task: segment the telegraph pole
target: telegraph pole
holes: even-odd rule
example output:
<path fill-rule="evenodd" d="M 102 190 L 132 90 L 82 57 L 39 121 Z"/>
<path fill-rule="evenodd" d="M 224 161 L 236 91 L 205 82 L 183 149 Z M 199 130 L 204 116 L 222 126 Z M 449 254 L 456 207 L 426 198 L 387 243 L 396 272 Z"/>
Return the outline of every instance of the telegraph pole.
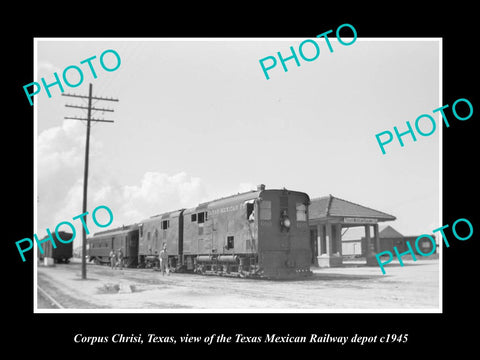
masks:
<path fill-rule="evenodd" d="M 90 82 L 89 87 L 89 96 L 62 93 L 62 96 L 67 96 L 71 97 L 84 98 L 88 98 L 88 107 L 73 105 L 64 105 L 67 107 L 78 108 L 87 110 L 87 118 L 71 117 L 63 117 L 66 119 L 87 121 L 86 141 L 85 152 L 84 178 L 83 185 L 83 214 L 87 213 L 87 201 L 88 179 L 89 158 L 90 128 L 91 122 L 108 122 L 113 123 L 113 120 L 96 119 L 91 116 L 92 110 L 97 111 L 97 110 L 102 111 L 113 112 L 114 110 L 110 109 L 98 108 L 92 107 L 92 100 L 113 101 L 119 102 L 119 99 L 96 97 L 92 96 L 92 85 Z M 86 222 L 87 219 L 85 214 L 84 218 L 85 224 L 82 228 L 82 279 L 86 279 Z"/>

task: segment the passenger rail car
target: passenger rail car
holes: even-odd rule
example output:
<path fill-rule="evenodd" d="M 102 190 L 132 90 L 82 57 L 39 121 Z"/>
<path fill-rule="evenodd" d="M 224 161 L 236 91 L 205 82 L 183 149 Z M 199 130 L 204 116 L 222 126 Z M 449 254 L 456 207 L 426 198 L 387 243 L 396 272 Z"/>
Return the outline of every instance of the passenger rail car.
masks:
<path fill-rule="evenodd" d="M 101 232 L 95 233 L 91 238 L 87 239 L 88 249 L 87 253 L 89 260 L 97 264 L 110 264 L 110 259 L 109 255 L 112 248 L 116 254 L 120 248 L 122 250 L 125 267 L 136 267 L 138 259 L 138 247 L 139 231 L 137 223 L 132 225 L 125 226 Z"/>

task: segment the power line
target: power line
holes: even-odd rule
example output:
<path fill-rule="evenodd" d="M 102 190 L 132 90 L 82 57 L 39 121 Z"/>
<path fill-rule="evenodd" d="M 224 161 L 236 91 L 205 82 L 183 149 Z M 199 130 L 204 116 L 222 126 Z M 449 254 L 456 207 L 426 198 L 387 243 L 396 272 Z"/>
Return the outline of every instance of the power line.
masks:
<path fill-rule="evenodd" d="M 117 99 L 101 97 L 96 97 L 92 96 L 92 85 L 90 82 L 89 87 L 89 92 L 88 96 L 82 95 L 61 93 L 65 96 L 77 98 L 88 99 L 88 107 L 73 105 L 64 105 L 67 107 L 84 109 L 88 110 L 87 114 L 87 118 L 75 117 L 63 117 L 66 119 L 87 121 L 86 143 L 85 150 L 84 182 L 83 191 L 83 214 L 87 213 L 87 201 L 88 179 L 89 153 L 89 143 L 91 122 L 113 122 L 113 120 L 108 120 L 92 118 L 91 111 L 94 110 L 113 112 L 113 109 L 96 108 L 92 106 L 92 100 L 111 101 L 117 102 L 120 100 Z M 86 279 L 86 214 L 84 220 L 85 224 L 82 228 L 82 279 Z"/>

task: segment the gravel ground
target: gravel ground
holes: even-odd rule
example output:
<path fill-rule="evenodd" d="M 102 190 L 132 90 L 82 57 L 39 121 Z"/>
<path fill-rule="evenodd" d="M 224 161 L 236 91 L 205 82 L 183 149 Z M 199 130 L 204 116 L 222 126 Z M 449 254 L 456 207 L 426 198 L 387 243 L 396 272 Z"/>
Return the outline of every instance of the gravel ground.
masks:
<path fill-rule="evenodd" d="M 307 280 L 291 281 L 277 281 L 244 279 L 188 274 L 172 273 L 168 276 L 163 276 L 160 272 L 149 269 L 135 269 L 113 270 L 108 267 L 88 264 L 87 269 L 87 280 L 81 280 L 81 267 L 79 263 L 61 264 L 51 267 L 38 266 L 37 284 L 66 309 L 82 309 L 109 312 L 123 311 L 174 312 L 236 311 L 269 312 L 283 311 L 290 312 L 303 311 L 307 312 L 378 311 L 389 312 L 404 311 L 439 312 L 439 260 L 429 260 L 407 261 L 405 267 L 393 262 L 386 267 L 387 275 L 382 275 L 379 267 L 368 267 L 358 262 L 350 262 L 345 267 L 321 269 L 313 268 L 314 275 Z M 55 309 L 39 293 L 37 304 L 37 312 Z"/>

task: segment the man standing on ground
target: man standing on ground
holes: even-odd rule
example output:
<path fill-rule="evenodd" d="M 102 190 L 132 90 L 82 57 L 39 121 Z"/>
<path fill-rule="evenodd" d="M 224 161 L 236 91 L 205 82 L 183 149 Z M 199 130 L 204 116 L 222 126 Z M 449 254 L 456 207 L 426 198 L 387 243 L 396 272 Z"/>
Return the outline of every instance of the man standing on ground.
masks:
<path fill-rule="evenodd" d="M 117 258 L 117 265 L 119 265 L 121 271 L 122 269 L 123 271 L 123 253 L 121 249 L 121 248 L 118 249 Z"/>
<path fill-rule="evenodd" d="M 166 243 L 163 243 L 163 248 L 160 253 L 160 265 L 162 273 L 162 277 L 163 276 L 165 275 L 165 271 L 169 276 L 168 257 L 167 248 Z"/>
<path fill-rule="evenodd" d="M 110 252 L 109 256 L 110 258 L 111 269 L 114 269 L 116 261 L 116 258 L 114 250 L 112 249 Z"/>

